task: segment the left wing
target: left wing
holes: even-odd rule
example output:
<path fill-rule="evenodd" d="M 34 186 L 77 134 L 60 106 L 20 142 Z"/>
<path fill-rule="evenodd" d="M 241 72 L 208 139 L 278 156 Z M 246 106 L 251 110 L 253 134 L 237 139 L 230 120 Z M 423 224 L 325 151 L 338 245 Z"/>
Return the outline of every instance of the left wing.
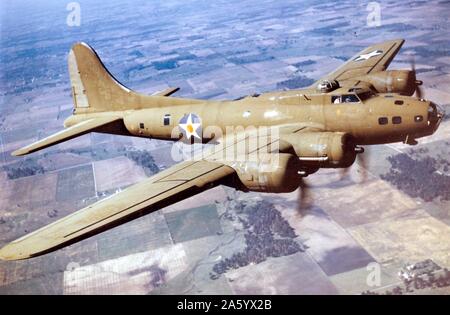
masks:
<path fill-rule="evenodd" d="M 278 137 L 261 136 L 252 132 L 228 135 L 218 140 L 218 144 L 192 161 L 185 161 L 161 172 L 116 194 L 93 204 L 8 244 L 0 250 L 0 259 L 7 260 L 13 260 L 26 259 L 47 253 L 74 243 L 119 225 L 187 198 L 221 184 L 236 173 L 227 161 L 227 150 L 238 153 L 238 147 L 247 149 L 248 139 L 252 138 L 256 146 L 248 146 L 247 153 L 251 153 L 262 150 L 269 152 L 272 144 L 280 140 Z M 296 133 L 307 130 L 321 130 L 322 126 L 316 126 L 301 123 L 279 126 L 279 134 L 285 134 Z M 281 143 L 279 148 L 284 147 Z"/>
<path fill-rule="evenodd" d="M 397 39 L 399 40 L 388 41 L 371 46 L 361 51 L 350 59 L 336 70 L 314 84 L 314 88 L 318 82 L 324 79 L 341 81 L 350 80 L 356 77 L 365 75 L 371 72 L 383 71 L 386 70 L 389 65 L 404 43 L 404 39 Z"/>
<path fill-rule="evenodd" d="M 116 194 L 95 203 L 8 244 L 0 250 L 0 259 L 7 260 L 16 260 L 25 259 L 44 254 L 71 244 L 96 234 L 189 197 L 208 189 L 220 183 L 220 180 L 235 172 L 232 168 L 219 163 L 201 160 L 197 161 L 182 162 Z"/>

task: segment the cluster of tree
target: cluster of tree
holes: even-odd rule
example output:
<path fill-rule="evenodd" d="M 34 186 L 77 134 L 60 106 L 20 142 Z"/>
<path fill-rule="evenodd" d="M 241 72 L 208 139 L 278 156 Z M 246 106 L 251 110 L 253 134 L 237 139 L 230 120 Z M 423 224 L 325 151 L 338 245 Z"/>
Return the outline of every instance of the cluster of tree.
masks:
<path fill-rule="evenodd" d="M 444 173 L 448 170 L 450 166 L 449 162 L 444 159 L 436 159 L 429 156 L 415 160 L 406 154 L 400 154 L 387 158 L 391 164 L 391 168 L 389 173 L 381 176 L 381 178 L 390 182 L 413 198 L 419 197 L 426 201 L 431 201 L 439 196 L 443 200 L 450 200 L 450 177 Z"/>
<path fill-rule="evenodd" d="M 43 174 L 45 171 L 43 167 L 37 163 L 36 159 L 27 159 L 19 162 L 3 166 L 3 170 L 7 172 L 8 179 L 16 179 L 24 177 L 31 176 L 38 174 Z"/>
<path fill-rule="evenodd" d="M 156 164 L 153 157 L 152 156 L 149 152 L 142 150 L 136 150 L 132 151 L 127 151 L 125 155 L 139 165 L 143 167 L 147 175 L 151 175 L 159 172 L 159 168 Z"/>
<path fill-rule="evenodd" d="M 375 292 L 369 290 L 362 293 L 364 295 L 377 295 L 381 294 L 388 295 L 400 295 L 405 294 L 412 293 L 416 290 L 431 289 L 441 288 L 450 286 L 450 272 L 448 269 L 444 269 L 444 274 L 437 276 L 433 273 L 428 273 L 425 278 L 424 276 L 416 277 L 410 280 L 404 279 L 403 287 L 399 286 L 395 286 L 392 290 L 388 290 L 383 293 L 379 293 Z"/>
<path fill-rule="evenodd" d="M 280 82 L 277 83 L 277 89 L 296 89 L 308 86 L 314 83 L 316 81 L 303 75 L 298 75 L 290 79 Z"/>
<path fill-rule="evenodd" d="M 266 201 L 260 201 L 255 204 L 248 204 L 245 202 L 236 205 L 237 214 L 246 231 L 245 238 L 245 247 L 243 251 L 234 254 L 230 257 L 222 260 L 213 266 L 213 273 L 209 274 L 212 279 L 216 279 L 219 275 L 232 269 L 236 269 L 254 263 L 259 263 L 264 261 L 269 257 L 278 257 L 290 255 L 300 251 L 304 251 L 304 247 L 295 240 L 297 236 L 293 229 L 274 207 L 272 204 Z"/>

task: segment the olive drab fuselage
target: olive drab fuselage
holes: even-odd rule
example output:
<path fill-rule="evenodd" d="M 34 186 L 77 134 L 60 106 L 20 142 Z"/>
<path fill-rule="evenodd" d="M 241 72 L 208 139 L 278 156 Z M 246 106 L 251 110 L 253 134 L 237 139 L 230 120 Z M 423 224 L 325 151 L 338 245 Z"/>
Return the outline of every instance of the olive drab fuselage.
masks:
<path fill-rule="evenodd" d="M 332 102 L 332 97 L 343 95 L 336 92 L 332 93 L 318 93 L 313 90 L 295 90 L 282 92 L 264 94 L 257 96 L 249 96 L 240 100 L 232 101 L 206 101 L 202 103 L 188 104 L 122 111 L 115 113 L 123 118 L 123 122 L 127 132 L 131 135 L 166 140 L 178 140 L 181 133 L 178 126 L 180 119 L 185 115 L 191 113 L 196 114 L 201 120 L 204 142 L 211 140 L 211 132 L 207 131 L 219 127 L 223 134 L 238 127 L 250 127 L 273 126 L 300 123 L 326 131 L 347 133 L 353 136 L 357 144 L 379 144 L 393 142 L 407 142 L 433 133 L 438 126 L 427 119 L 434 106 L 431 102 L 411 97 L 393 93 L 381 94 L 374 94 L 367 98 L 356 102 L 336 104 Z M 66 122 L 66 128 L 87 118 L 82 113 L 69 118 Z M 90 114 L 101 118 L 104 113 Z M 109 116 L 115 112 L 108 112 Z"/>

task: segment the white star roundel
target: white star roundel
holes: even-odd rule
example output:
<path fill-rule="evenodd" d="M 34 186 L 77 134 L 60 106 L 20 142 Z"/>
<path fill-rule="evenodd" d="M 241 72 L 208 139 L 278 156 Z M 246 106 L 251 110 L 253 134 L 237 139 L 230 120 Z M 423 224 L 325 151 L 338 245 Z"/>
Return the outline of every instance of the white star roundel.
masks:
<path fill-rule="evenodd" d="M 200 117 L 195 114 L 191 113 L 187 114 L 186 114 L 180 119 L 179 123 L 179 127 L 181 130 L 185 139 L 191 139 L 191 136 L 194 136 L 195 138 L 202 139 L 202 132 L 201 121 Z"/>
<path fill-rule="evenodd" d="M 381 50 L 375 50 L 369 53 L 363 54 L 362 54 L 355 58 L 354 61 L 358 61 L 367 60 L 371 58 L 382 54 L 384 52 Z"/>

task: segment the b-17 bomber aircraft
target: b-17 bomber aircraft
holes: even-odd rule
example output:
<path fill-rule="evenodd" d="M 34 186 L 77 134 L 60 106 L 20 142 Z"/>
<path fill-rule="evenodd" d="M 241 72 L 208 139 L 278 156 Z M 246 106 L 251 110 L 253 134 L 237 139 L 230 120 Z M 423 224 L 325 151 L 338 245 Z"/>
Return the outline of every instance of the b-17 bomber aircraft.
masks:
<path fill-rule="evenodd" d="M 172 97 L 177 88 L 172 88 L 149 95 L 143 95 L 129 89 L 117 81 L 104 66 L 95 51 L 85 43 L 77 43 L 71 49 L 68 60 L 74 106 L 73 114 L 63 122 L 66 129 L 13 152 L 14 156 L 22 156 L 91 132 L 95 132 L 185 142 L 188 148 L 193 143 L 211 143 L 206 148 L 177 164 L 122 191 L 90 205 L 10 243 L 0 250 L 0 258 L 6 260 L 25 259 L 48 253 L 172 204 L 218 185 L 226 185 L 244 191 L 283 193 L 302 189 L 302 179 L 322 168 L 349 168 L 364 151 L 362 146 L 398 142 L 416 144 L 418 138 L 432 135 L 437 129 L 444 115 L 443 110 L 433 102 L 422 99 L 415 70 L 386 70 L 405 41 L 400 39 L 376 44 L 361 51 L 337 69 L 308 88 L 251 95 L 234 101 L 213 101 Z"/>

